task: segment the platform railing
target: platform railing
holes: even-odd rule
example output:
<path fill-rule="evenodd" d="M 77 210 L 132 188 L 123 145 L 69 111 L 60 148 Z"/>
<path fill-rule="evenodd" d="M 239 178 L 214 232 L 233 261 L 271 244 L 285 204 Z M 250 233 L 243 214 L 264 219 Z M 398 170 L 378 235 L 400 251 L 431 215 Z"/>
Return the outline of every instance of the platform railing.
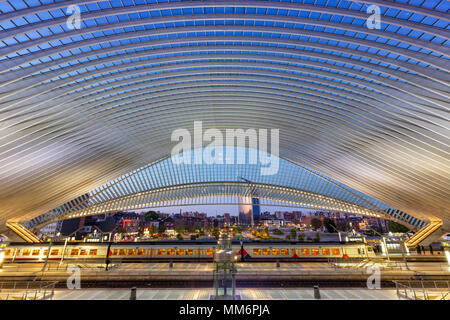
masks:
<path fill-rule="evenodd" d="M 402 269 L 401 263 L 394 261 L 385 261 L 384 259 L 372 258 L 361 259 L 359 258 L 328 258 L 328 265 L 336 270 L 337 269 L 359 269 L 364 268 L 375 265 L 383 269 Z"/>
<path fill-rule="evenodd" d="M 392 281 L 395 283 L 397 296 L 401 299 L 412 300 L 450 300 L 450 281 L 417 280 L 411 280 L 409 281 Z"/>
<path fill-rule="evenodd" d="M 54 295 L 54 291 L 57 281 L 2 281 L 0 284 L 0 300 L 49 300 L 53 299 Z"/>

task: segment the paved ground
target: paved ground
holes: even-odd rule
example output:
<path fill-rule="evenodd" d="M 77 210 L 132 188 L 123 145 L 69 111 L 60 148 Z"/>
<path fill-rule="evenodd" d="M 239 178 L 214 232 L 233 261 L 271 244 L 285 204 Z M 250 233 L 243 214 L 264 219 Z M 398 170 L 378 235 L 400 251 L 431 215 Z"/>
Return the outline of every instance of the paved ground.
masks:
<path fill-rule="evenodd" d="M 207 274 L 211 275 L 214 267 L 213 263 L 174 263 L 173 268 L 169 268 L 169 263 L 129 263 L 116 266 L 106 273 L 103 265 L 83 265 L 82 276 L 92 274 L 100 276 L 107 274 L 121 276 L 133 275 L 140 278 L 149 273 L 165 277 L 172 274 L 179 274 L 184 280 L 186 276 L 192 275 Z M 336 274 L 340 277 L 354 272 L 365 273 L 363 269 L 341 268 L 336 270 L 327 263 L 281 263 L 278 269 L 275 263 L 238 263 L 238 274 L 245 276 L 259 274 L 264 277 L 275 274 L 284 274 L 290 277 L 304 277 L 310 273 L 315 274 Z M 338 288 L 320 288 L 321 295 L 323 300 L 387 300 L 398 299 L 396 290 L 390 289 L 370 290 L 366 288 Z M 287 288 L 283 289 L 277 288 L 270 289 L 264 288 L 256 289 L 237 289 L 237 294 L 241 296 L 241 300 L 252 300 L 256 299 L 265 300 L 308 300 L 313 299 L 313 288 Z M 212 289 L 137 289 L 137 300 L 208 300 L 212 293 Z M 78 290 L 56 289 L 54 300 L 114 300 L 129 299 L 131 290 L 118 288 L 108 289 L 83 289 Z M 7 263 L 0 271 L 0 278 L 13 274 L 26 274 L 34 276 L 40 275 L 43 264 L 11 264 Z M 450 267 L 444 263 L 417 263 L 407 263 L 412 270 L 419 270 L 423 274 L 431 274 L 450 275 Z M 52 264 L 49 271 L 44 273 L 51 278 L 58 274 L 63 276 L 63 280 L 67 280 L 66 264 L 57 268 L 58 264 Z M 402 263 L 396 273 L 410 273 Z M 7 291 L 1 290 L 0 299 L 5 299 L 4 294 L 8 295 Z M 20 292 L 17 296 L 21 296 L 24 292 Z M 411 293 L 407 294 L 411 297 Z"/>
<path fill-rule="evenodd" d="M 242 300 L 314 300 L 313 289 L 238 289 L 236 294 L 240 295 Z M 137 289 L 137 300 L 208 300 L 213 291 L 210 289 Z M 378 290 L 360 289 L 321 289 L 320 291 L 322 300 L 398 300 L 395 290 L 388 290 L 382 289 Z M 120 289 L 90 289 L 70 290 L 67 289 L 63 290 L 56 290 L 54 300 L 125 300 L 130 298 L 130 290 Z"/>
<path fill-rule="evenodd" d="M 174 275 L 179 274 L 184 276 L 189 275 L 211 275 L 215 265 L 211 263 L 174 263 L 172 268 L 169 267 L 169 263 L 124 263 L 110 266 L 110 271 L 104 272 L 104 264 L 78 264 L 82 269 L 83 275 L 110 275 L 135 276 L 147 274 L 152 275 Z M 272 274 L 285 275 L 300 275 L 315 274 L 322 275 L 365 274 L 366 268 L 372 266 L 373 262 L 357 268 L 357 263 L 340 264 L 340 267 L 336 268 L 332 265 L 327 263 L 312 262 L 292 263 L 280 263 L 280 267 L 276 267 L 276 263 L 270 262 L 262 262 L 258 263 L 238 263 L 237 266 L 238 275 Z M 450 267 L 447 263 L 435 262 L 408 262 L 409 271 L 403 262 L 395 262 L 390 266 L 376 263 L 380 268 L 383 274 L 385 272 L 396 274 L 410 274 L 414 275 L 414 272 L 418 272 L 424 275 L 435 275 L 450 276 Z M 43 263 L 26 264 L 14 263 L 6 263 L 0 270 L 0 278 L 13 275 L 22 276 L 26 275 L 31 276 L 38 276 L 45 275 L 49 277 L 53 275 L 66 275 L 67 264 L 49 263 L 46 267 L 46 271 L 42 273 Z"/>

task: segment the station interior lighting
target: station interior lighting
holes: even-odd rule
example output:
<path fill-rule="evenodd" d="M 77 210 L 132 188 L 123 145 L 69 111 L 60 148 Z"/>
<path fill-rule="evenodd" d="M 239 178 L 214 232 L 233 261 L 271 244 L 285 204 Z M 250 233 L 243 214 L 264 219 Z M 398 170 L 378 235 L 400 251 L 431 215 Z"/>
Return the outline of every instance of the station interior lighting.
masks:
<path fill-rule="evenodd" d="M 445 248 L 444 250 L 447 261 L 449 266 L 450 266 L 450 248 Z"/>
<path fill-rule="evenodd" d="M 0 249 L 0 269 L 3 265 L 4 257 L 5 254 L 4 249 Z"/>

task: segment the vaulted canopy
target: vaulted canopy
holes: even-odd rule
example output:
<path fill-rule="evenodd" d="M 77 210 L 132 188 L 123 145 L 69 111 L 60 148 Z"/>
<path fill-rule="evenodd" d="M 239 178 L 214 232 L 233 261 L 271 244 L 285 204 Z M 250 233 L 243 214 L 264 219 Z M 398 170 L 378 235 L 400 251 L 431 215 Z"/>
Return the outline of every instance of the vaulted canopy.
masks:
<path fill-rule="evenodd" d="M 449 2 L 430 0 L 367 1 L 363 3 L 340 0 L 257 1 L 185 1 L 119 0 L 99 1 L 7 0 L 0 3 L 0 219 L 30 219 L 91 191 L 127 173 L 169 156 L 172 148 L 171 133 L 180 128 L 192 130 L 194 121 L 202 121 L 204 129 L 276 128 L 280 130 L 280 157 L 301 164 L 420 219 L 437 217 L 450 224 L 449 89 Z M 380 10 L 380 24 L 374 28 L 367 21 Z"/>

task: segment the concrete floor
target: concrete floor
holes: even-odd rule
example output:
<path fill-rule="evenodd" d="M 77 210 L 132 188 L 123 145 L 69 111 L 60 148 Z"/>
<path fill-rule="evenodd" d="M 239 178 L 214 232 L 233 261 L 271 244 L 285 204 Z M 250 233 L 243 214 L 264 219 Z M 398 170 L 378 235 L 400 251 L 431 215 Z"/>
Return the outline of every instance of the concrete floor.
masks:
<path fill-rule="evenodd" d="M 237 289 L 237 294 L 244 300 L 314 300 L 313 289 L 261 289 Z M 350 289 L 321 289 L 320 291 L 322 300 L 398 300 L 395 290 L 389 289 L 372 290 L 366 289 Z M 137 300 L 208 300 L 213 291 L 212 289 L 137 289 Z M 127 300 L 130 296 L 130 290 L 126 289 L 81 289 L 77 290 L 59 289 L 55 291 L 54 300 Z"/>

